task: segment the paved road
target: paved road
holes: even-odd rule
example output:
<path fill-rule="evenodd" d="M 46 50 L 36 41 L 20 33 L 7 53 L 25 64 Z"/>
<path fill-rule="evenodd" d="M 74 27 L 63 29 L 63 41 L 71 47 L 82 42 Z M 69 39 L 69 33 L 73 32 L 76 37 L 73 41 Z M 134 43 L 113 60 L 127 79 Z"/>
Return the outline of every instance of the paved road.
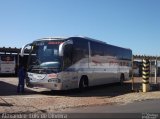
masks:
<path fill-rule="evenodd" d="M 160 113 L 160 100 L 147 100 L 145 101 L 130 103 L 126 105 L 110 105 L 96 106 L 84 107 L 76 108 L 72 108 L 64 110 L 63 110 L 64 112 L 81 113 L 143 113 L 147 112 L 152 113 Z"/>
<path fill-rule="evenodd" d="M 25 87 L 26 91 L 24 95 L 20 95 L 16 93 L 18 79 L 16 78 L 11 78 L 5 77 L 7 78 L 0 78 L 0 113 L 36 113 L 46 113 L 44 112 L 51 114 L 54 112 L 60 113 L 65 112 L 72 113 L 76 114 L 70 116 L 74 119 L 80 118 L 79 119 L 88 117 L 92 118 L 97 117 L 100 119 L 100 116 L 102 117 L 108 117 L 108 119 L 113 117 L 116 113 L 122 114 L 127 113 L 133 113 L 139 112 L 139 118 L 143 117 L 141 112 L 159 112 L 160 108 L 160 100 L 149 101 L 141 103 L 140 102 L 126 105 L 114 105 L 121 102 L 124 104 L 124 102 L 132 102 L 136 100 L 140 100 L 139 101 L 147 99 L 160 99 L 160 91 L 151 92 L 145 93 L 139 92 L 139 93 L 131 91 L 131 83 L 130 81 L 126 82 L 122 86 L 118 84 L 107 85 L 94 87 L 90 87 L 87 91 L 80 93 L 77 93 L 77 91 L 70 90 L 72 91 L 56 91 L 52 92 L 48 90 L 44 89 L 34 89 L 26 88 Z M 136 78 L 134 87 L 138 87 L 141 86 L 140 80 L 141 80 L 139 77 L 138 82 Z M 101 105 L 104 104 L 108 104 L 108 106 L 92 106 L 91 108 L 91 105 Z M 78 106 L 87 106 L 84 108 L 74 108 Z M 77 113 L 82 113 L 84 114 L 77 115 Z M 122 117 L 121 118 L 123 119 L 125 115 L 121 115 Z M 147 102 L 148 107 L 145 107 L 145 106 Z M 111 115 L 106 115 L 106 114 L 110 114 Z M 132 116 L 128 115 L 129 117 Z M 154 107 L 154 109 L 151 108 Z M 97 113 L 102 113 L 99 115 L 100 114 Z"/>
<path fill-rule="evenodd" d="M 85 107 L 75 108 L 63 110 L 64 113 L 69 113 L 71 118 L 80 119 L 87 119 L 91 118 L 98 119 L 133 119 L 160 119 L 160 100 L 145 100 L 147 101 L 136 102 L 125 105 L 111 105 L 95 106 Z"/>

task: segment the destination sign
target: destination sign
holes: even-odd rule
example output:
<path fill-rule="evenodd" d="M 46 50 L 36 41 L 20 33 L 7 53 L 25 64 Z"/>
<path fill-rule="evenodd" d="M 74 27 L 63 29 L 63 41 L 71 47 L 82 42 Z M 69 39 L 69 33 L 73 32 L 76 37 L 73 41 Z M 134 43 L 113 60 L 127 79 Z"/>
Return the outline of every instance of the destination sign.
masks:
<path fill-rule="evenodd" d="M 58 45 L 64 42 L 61 41 L 51 41 L 47 43 L 50 44 L 56 44 Z"/>

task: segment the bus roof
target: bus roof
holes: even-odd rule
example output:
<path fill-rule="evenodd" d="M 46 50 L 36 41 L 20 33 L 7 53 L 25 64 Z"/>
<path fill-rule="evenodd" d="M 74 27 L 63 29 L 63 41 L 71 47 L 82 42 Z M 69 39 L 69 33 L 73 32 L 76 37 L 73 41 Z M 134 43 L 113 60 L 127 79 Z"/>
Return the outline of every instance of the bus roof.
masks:
<path fill-rule="evenodd" d="M 84 36 L 76 36 L 74 37 L 80 38 L 87 39 L 85 40 L 93 41 L 101 43 L 106 44 L 106 42 L 99 40 L 88 37 Z"/>
<path fill-rule="evenodd" d="M 43 38 L 35 40 L 35 41 L 39 41 L 52 40 L 63 40 L 67 38 L 68 37 L 46 37 L 48 38 Z"/>
<path fill-rule="evenodd" d="M 65 37 L 61 37 L 57 36 L 59 37 L 48 37 L 35 40 L 34 43 L 35 41 L 39 41 L 52 40 L 66 40 L 70 38 L 82 38 L 87 40 L 96 42 L 104 44 L 107 44 L 106 42 L 99 40 L 88 37 L 84 36 L 77 36 Z M 109 45 L 121 48 L 131 50 L 130 48 L 126 48 L 114 45 L 109 44 L 107 45 Z"/>
<path fill-rule="evenodd" d="M 107 43 L 105 42 L 91 38 L 83 36 L 72 36 L 70 37 L 48 37 L 35 40 L 35 41 L 39 41 L 50 40 L 63 40 L 71 38 L 81 38 L 92 41 L 99 42 L 105 44 Z"/>

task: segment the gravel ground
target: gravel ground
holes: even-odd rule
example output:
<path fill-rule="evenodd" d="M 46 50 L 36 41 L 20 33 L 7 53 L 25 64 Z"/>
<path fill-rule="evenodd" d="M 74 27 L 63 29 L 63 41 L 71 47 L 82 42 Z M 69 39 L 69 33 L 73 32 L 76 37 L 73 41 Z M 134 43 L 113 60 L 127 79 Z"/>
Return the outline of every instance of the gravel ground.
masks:
<path fill-rule="evenodd" d="M 85 91 L 80 93 L 75 90 L 65 91 L 58 91 L 52 92 L 46 89 L 34 89 L 26 88 L 26 93 L 22 95 L 18 95 L 16 92 L 17 80 L 17 78 L 0 78 L 0 113 L 31 113 L 36 112 L 40 113 L 59 112 L 65 109 L 70 108 L 86 106 L 97 105 L 108 105 L 123 104 L 131 103 L 135 101 L 139 101 L 153 99 L 160 99 L 160 90 L 147 92 L 147 93 L 140 92 L 136 92 L 140 89 L 140 85 L 141 79 L 139 78 L 135 78 L 135 80 L 134 89 L 137 91 L 132 91 L 131 88 L 131 81 L 125 82 L 123 86 L 122 86 L 118 84 L 113 84 L 101 86 L 92 87 Z M 160 78 L 158 78 L 159 83 L 160 82 Z"/>

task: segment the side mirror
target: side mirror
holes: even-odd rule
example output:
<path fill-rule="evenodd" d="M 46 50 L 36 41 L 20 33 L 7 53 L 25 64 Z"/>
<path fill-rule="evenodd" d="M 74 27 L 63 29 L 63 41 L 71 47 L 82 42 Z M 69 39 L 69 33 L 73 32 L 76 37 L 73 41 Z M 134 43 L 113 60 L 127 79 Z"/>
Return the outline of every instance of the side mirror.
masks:
<path fill-rule="evenodd" d="M 31 45 L 32 44 L 26 44 L 28 45 L 24 45 L 21 49 L 20 56 L 23 57 L 24 55 L 25 48 Z"/>
<path fill-rule="evenodd" d="M 73 41 L 71 40 L 67 40 L 69 41 L 66 41 L 61 44 L 60 43 L 59 50 L 59 56 L 63 56 L 64 54 L 64 47 L 69 44 L 73 44 Z"/>

